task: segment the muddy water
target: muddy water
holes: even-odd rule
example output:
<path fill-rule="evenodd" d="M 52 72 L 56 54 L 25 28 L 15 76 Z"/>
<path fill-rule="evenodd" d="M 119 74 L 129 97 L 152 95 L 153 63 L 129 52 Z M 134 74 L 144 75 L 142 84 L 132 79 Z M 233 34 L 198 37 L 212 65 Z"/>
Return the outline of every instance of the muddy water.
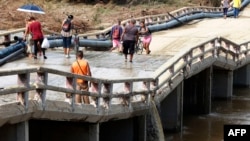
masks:
<path fill-rule="evenodd" d="M 211 114 L 207 115 L 203 115 L 184 116 L 183 127 L 183 131 L 180 133 L 173 133 L 165 134 L 165 137 L 166 141 L 223 141 L 223 126 L 226 124 L 246 124 L 250 125 L 250 88 L 241 88 L 239 89 L 234 89 L 233 95 L 232 99 L 224 100 L 213 100 L 212 103 L 212 110 Z"/>

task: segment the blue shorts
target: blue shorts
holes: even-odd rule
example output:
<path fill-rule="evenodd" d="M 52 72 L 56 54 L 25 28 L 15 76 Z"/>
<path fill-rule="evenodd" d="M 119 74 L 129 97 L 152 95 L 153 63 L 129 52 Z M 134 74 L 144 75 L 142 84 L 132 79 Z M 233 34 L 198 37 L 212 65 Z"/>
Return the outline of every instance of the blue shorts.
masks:
<path fill-rule="evenodd" d="M 63 48 L 70 48 L 71 44 L 71 42 L 72 36 L 68 37 L 63 37 Z"/>

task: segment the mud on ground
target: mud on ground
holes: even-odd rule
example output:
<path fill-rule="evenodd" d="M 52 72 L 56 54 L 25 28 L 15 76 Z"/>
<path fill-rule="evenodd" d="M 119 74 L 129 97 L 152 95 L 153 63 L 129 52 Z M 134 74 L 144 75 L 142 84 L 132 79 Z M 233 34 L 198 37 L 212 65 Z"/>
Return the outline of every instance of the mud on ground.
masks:
<path fill-rule="evenodd" d="M 76 3 L 60 2 L 48 2 L 45 0 L 33 0 L 33 4 L 39 5 L 44 10 L 46 14 L 35 14 L 18 11 L 16 9 L 27 3 L 27 0 L 1 0 L 0 5 L 1 12 L 0 15 L 1 19 L 0 30 L 4 30 L 11 29 L 21 28 L 25 26 L 25 18 L 31 15 L 36 17 L 42 23 L 43 27 L 53 31 L 59 32 L 61 29 L 61 24 L 63 19 L 66 18 L 66 14 L 70 14 L 74 15 L 74 19 L 78 26 L 81 28 L 80 33 L 87 32 L 91 30 L 101 30 L 106 28 L 110 26 L 119 18 L 123 20 L 128 19 L 132 17 L 138 17 L 146 15 L 152 15 L 169 12 L 184 6 L 182 5 L 167 5 L 163 4 L 147 5 L 136 5 L 138 6 L 123 5 L 105 4 L 98 2 L 92 5 L 87 5 L 83 3 L 75 2 Z"/>

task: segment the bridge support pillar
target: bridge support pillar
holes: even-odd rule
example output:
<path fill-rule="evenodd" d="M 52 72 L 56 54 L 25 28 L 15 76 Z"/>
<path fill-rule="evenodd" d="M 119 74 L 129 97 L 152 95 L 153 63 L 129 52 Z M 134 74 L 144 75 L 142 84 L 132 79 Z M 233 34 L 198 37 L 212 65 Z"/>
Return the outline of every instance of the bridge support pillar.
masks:
<path fill-rule="evenodd" d="M 127 119 L 110 121 L 108 122 L 100 123 L 100 140 L 109 141 L 130 141 L 134 140 L 139 141 L 146 141 L 146 119 L 145 114 L 144 116 L 140 116 Z"/>
<path fill-rule="evenodd" d="M 138 126 L 138 140 L 141 141 L 146 141 L 147 139 L 147 116 L 145 115 L 143 116 L 138 117 L 137 121 L 138 123 L 137 122 Z"/>
<path fill-rule="evenodd" d="M 29 141 L 29 125 L 28 121 L 25 121 L 20 123 L 14 124 L 6 124 L 0 127 L 0 141 Z"/>
<path fill-rule="evenodd" d="M 231 98 L 233 89 L 233 71 L 224 70 L 218 69 L 214 69 L 213 74 L 213 80 L 212 93 L 212 97 L 217 98 Z"/>
<path fill-rule="evenodd" d="M 95 124 L 90 124 L 89 127 L 89 141 L 99 141 L 99 123 Z"/>
<path fill-rule="evenodd" d="M 212 79 L 211 81 L 212 73 L 212 67 L 211 67 L 204 70 L 198 74 L 189 78 L 184 81 L 184 114 L 209 114 L 211 111 L 211 91 Z"/>
<path fill-rule="evenodd" d="M 166 130 L 180 131 L 182 130 L 183 114 L 182 116 L 183 110 L 183 82 L 182 82 L 160 103 L 160 113 L 163 129 Z"/>
<path fill-rule="evenodd" d="M 28 121 L 23 121 L 25 122 L 18 123 L 17 126 L 17 140 L 15 141 L 29 141 L 29 125 Z"/>
<path fill-rule="evenodd" d="M 234 71 L 233 76 L 233 82 L 234 86 L 243 87 L 250 87 L 250 64 L 247 65 L 242 67 Z"/>

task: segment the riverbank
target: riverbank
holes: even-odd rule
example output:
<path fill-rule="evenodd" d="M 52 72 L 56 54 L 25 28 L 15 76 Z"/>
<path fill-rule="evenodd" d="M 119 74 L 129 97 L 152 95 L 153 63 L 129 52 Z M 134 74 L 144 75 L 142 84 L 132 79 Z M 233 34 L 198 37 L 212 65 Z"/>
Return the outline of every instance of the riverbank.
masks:
<path fill-rule="evenodd" d="M 34 14 L 17 11 L 16 9 L 28 2 L 25 0 L 17 0 L 19 1 L 11 0 L 7 1 L 0 1 L 0 8 L 3 10 L 0 14 L 2 23 L 0 26 L 0 30 L 21 28 L 24 27 L 25 23 L 24 19 L 28 16 L 32 15 L 38 18 L 42 23 L 43 27 L 53 31 L 60 31 L 61 24 L 62 20 L 66 17 L 66 14 L 72 14 L 76 18 L 74 18 L 77 23 L 83 29 L 78 32 L 86 32 L 92 30 L 99 30 L 104 29 L 112 25 L 117 18 L 124 20 L 133 17 L 139 17 L 147 15 L 154 15 L 169 12 L 180 8 L 186 6 L 195 5 L 195 4 L 199 5 L 198 0 L 190 0 L 192 1 L 185 0 L 181 2 L 173 2 L 169 4 L 157 3 L 146 4 L 136 5 L 125 4 L 119 5 L 111 3 L 111 2 L 106 4 L 98 2 L 93 4 L 88 4 L 77 2 L 72 2 L 62 1 L 58 2 L 54 1 L 38 1 L 32 2 L 39 6 L 44 10 L 46 14 Z"/>

